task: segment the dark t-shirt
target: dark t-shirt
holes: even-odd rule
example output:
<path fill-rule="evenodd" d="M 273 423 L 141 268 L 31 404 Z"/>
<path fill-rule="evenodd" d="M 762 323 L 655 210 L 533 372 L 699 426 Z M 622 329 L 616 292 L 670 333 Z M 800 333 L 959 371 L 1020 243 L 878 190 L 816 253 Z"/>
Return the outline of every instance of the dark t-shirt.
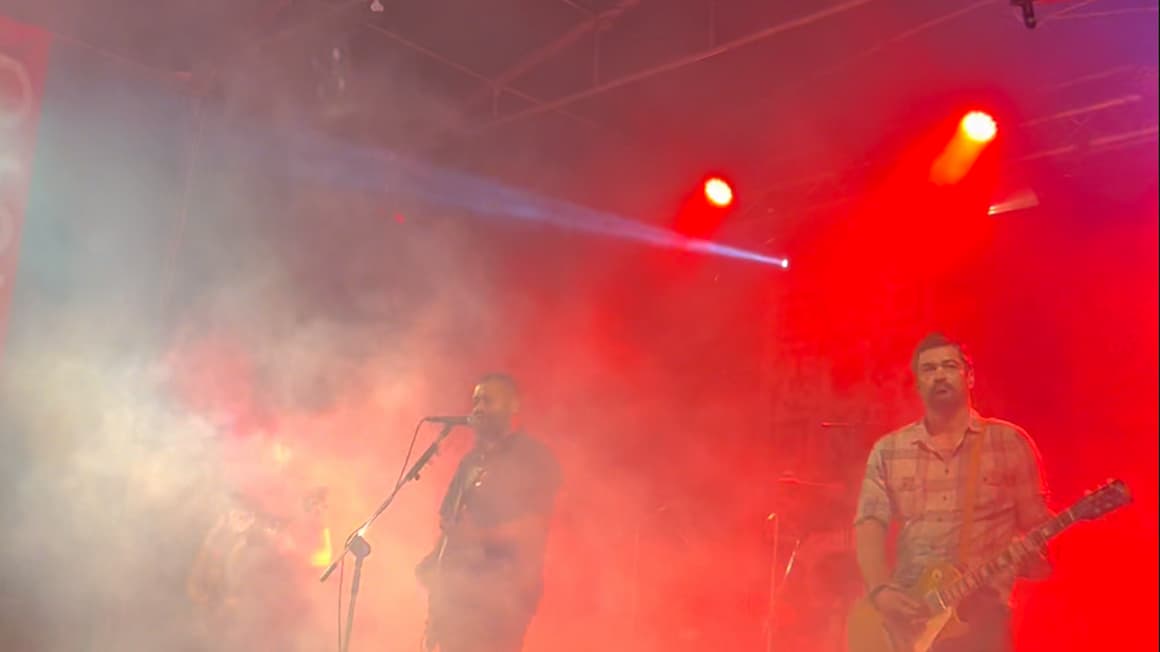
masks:
<path fill-rule="evenodd" d="M 486 453 L 477 448 L 468 453 L 460 463 L 442 503 L 439 515 L 445 527 L 457 520 L 456 506 L 461 504 L 458 517 L 468 516 L 476 524 L 485 528 L 495 527 L 530 516 L 541 516 L 546 527 L 561 480 L 560 467 L 555 457 L 545 444 L 526 435 L 517 433 L 509 436 Z M 543 564 L 543 542 L 547 532 L 541 532 L 542 536 L 530 545 L 508 546 L 499 545 L 481 546 L 473 541 L 458 541 L 454 535 L 448 538 L 442 562 L 442 574 L 468 578 L 473 582 L 485 582 L 538 597 L 538 586 L 527 586 L 527 578 L 539 578 Z"/>

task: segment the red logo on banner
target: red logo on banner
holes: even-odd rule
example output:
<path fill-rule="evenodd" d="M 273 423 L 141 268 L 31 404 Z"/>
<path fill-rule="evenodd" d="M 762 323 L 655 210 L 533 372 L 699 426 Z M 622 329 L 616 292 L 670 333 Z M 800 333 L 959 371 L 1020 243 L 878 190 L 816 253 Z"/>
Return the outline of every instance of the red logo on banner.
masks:
<path fill-rule="evenodd" d="M 48 35 L 41 31 L 0 17 L 0 344 L 2 344 L 14 279 L 39 115 L 41 94 L 48 47 Z"/>

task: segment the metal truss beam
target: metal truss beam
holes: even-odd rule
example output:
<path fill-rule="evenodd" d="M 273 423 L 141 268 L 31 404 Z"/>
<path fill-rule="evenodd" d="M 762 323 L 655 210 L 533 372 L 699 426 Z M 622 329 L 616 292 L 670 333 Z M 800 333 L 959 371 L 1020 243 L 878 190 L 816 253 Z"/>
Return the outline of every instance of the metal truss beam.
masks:
<path fill-rule="evenodd" d="M 1032 151 L 1014 152 L 1005 161 L 1009 174 L 1018 176 L 1026 166 L 1045 159 L 1079 160 L 1091 155 L 1154 144 L 1160 141 L 1160 127 L 1155 112 L 1157 67 L 1123 66 L 1080 77 L 1042 89 L 1045 94 L 1095 83 L 1112 84 L 1104 92 L 1114 92 L 1108 99 L 1087 103 L 1023 121 L 1015 129 L 1036 131 L 1035 141 L 1045 144 L 1043 148 Z M 730 220 L 730 227 L 755 235 L 755 239 L 768 240 L 768 235 L 760 234 L 777 221 L 783 229 L 787 214 L 797 220 L 849 203 L 862 193 L 872 178 L 889 163 L 883 160 L 871 160 L 840 170 L 780 180 L 757 191 L 758 201 Z"/>
<path fill-rule="evenodd" d="M 491 120 L 477 129 L 487 129 L 544 113 L 561 109 L 580 101 L 666 73 L 680 69 L 753 44 L 794 29 L 800 28 L 849 11 L 868 4 L 874 0 L 846 0 L 809 14 L 782 22 L 743 36 L 669 61 L 634 73 L 596 84 L 588 88 L 533 107 Z"/>
<path fill-rule="evenodd" d="M 467 66 L 451 59 L 386 28 L 370 22 L 364 22 L 364 27 L 411 50 L 488 86 L 489 92 L 497 95 L 502 92 L 508 93 L 535 106 L 543 105 L 544 101 L 527 93 L 498 82 L 494 79 Z M 596 126 L 595 122 L 571 112 L 560 110 L 559 114 L 589 126 Z"/>
<path fill-rule="evenodd" d="M 606 29 L 627 11 L 639 4 L 639 0 L 621 0 L 615 6 L 598 13 L 590 13 L 588 17 L 551 42 L 531 52 L 491 80 L 491 93 L 496 93 L 501 89 L 511 92 L 511 84 L 557 54 L 571 46 L 588 34 L 597 34 L 601 29 Z M 481 93 L 470 97 L 466 103 L 468 109 L 487 97 L 487 93 Z M 598 67 L 599 59 L 599 40 L 594 48 L 594 67 Z M 598 70 L 593 71 L 594 78 L 598 76 Z"/>

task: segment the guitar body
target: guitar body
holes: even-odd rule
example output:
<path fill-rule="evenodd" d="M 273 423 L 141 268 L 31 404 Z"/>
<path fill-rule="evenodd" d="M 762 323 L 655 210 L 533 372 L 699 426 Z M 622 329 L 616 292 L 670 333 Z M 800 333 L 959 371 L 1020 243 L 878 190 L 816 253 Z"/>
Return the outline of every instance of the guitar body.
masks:
<path fill-rule="evenodd" d="M 969 570 L 965 576 L 951 564 L 928 567 L 909 592 L 912 597 L 930 609 L 924 598 L 938 588 L 942 600 L 953 606 L 928 614 L 925 621 L 917 625 L 902 624 L 886 619 L 869 601 L 862 599 L 853 606 L 847 621 L 847 652 L 929 652 L 937 642 L 959 637 L 968 632 L 968 626 L 959 619 L 952 607 L 978 587 L 983 586 L 1004 568 L 1013 568 L 1076 522 L 1092 520 L 1130 503 L 1131 494 L 1124 482 L 1113 479 L 1086 495 L 1058 514 L 1037 526 L 1021 539 L 1014 541 L 1001 553 L 992 556 L 991 562 Z"/>
<path fill-rule="evenodd" d="M 912 627 L 889 620 L 864 597 L 853 604 L 847 622 L 847 652 L 928 652 L 936 642 L 961 636 L 967 632 L 967 625 L 959 619 L 952 608 L 932 615 L 925 620 L 921 627 Z M 928 592 L 954 581 L 960 577 L 960 573 L 952 564 L 929 567 L 909 592 L 912 597 L 921 602 Z"/>

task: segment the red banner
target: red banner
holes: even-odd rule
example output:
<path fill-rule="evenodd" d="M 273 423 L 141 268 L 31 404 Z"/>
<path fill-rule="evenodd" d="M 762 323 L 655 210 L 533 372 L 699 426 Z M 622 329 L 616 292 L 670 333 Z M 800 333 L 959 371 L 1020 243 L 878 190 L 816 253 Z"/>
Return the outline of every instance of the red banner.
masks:
<path fill-rule="evenodd" d="M 0 349 L 2 345 L 15 275 L 22 226 L 31 172 L 50 37 L 41 30 L 0 17 Z"/>

